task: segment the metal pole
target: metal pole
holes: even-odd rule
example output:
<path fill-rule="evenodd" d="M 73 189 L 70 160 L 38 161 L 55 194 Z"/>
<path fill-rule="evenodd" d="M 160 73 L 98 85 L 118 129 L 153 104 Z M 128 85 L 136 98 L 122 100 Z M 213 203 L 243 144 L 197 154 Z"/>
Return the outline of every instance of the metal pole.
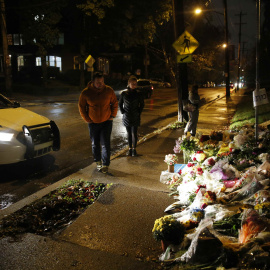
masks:
<path fill-rule="evenodd" d="M 226 45 L 225 52 L 225 69 L 226 87 L 226 97 L 230 97 L 230 75 L 229 58 L 229 51 L 228 34 L 228 28 L 227 11 L 227 0 L 223 0 L 224 6 L 224 15 L 225 33 L 225 40 L 227 47 Z"/>
<path fill-rule="evenodd" d="M 256 91 L 259 91 L 260 87 L 259 72 L 259 63 L 260 57 L 259 53 L 260 39 L 261 38 L 260 34 L 261 14 L 260 15 L 261 7 L 261 1 L 259 0 L 256 1 L 257 19 L 257 24 L 256 43 Z M 255 136 L 256 142 L 258 139 L 258 106 L 255 106 Z"/>
<path fill-rule="evenodd" d="M 241 57 L 241 29 L 242 21 L 241 23 L 242 19 L 242 10 L 240 13 L 239 33 L 239 37 L 238 50 L 238 62 L 237 69 L 238 67 L 237 74 L 237 87 L 235 91 L 237 90 L 238 91 L 239 89 L 240 75 Z"/>
<path fill-rule="evenodd" d="M 178 121 L 183 122 L 183 109 L 182 102 L 184 99 L 188 99 L 188 73 L 187 64 L 185 63 L 180 63 L 182 64 L 176 62 L 176 74 L 177 80 L 178 102 Z M 183 4 L 184 0 L 172 0 L 173 7 L 174 25 L 174 32 L 175 40 L 183 33 L 185 29 L 184 24 L 184 6 Z"/>

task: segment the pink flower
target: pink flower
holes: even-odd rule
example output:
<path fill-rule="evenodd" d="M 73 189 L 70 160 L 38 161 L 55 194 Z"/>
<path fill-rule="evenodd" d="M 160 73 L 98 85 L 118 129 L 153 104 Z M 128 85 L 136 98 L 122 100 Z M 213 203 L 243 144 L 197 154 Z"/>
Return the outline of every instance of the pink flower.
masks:
<path fill-rule="evenodd" d="M 196 159 L 197 158 L 193 157 L 193 161 L 196 161 Z"/>
<path fill-rule="evenodd" d="M 180 175 L 182 174 L 182 170 L 180 169 L 178 172 L 179 176 Z"/>

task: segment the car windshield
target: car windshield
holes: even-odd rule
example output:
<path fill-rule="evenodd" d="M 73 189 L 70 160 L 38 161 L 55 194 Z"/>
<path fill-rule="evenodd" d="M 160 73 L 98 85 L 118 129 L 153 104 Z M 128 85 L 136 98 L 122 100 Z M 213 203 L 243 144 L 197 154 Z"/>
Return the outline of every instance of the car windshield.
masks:
<path fill-rule="evenodd" d="M 148 81 L 138 81 L 137 85 L 140 86 L 146 86 L 150 85 L 150 82 Z"/>
<path fill-rule="evenodd" d="M 14 107 L 14 104 L 9 100 L 7 98 L 0 94 L 0 109 L 11 108 L 9 107 Z"/>

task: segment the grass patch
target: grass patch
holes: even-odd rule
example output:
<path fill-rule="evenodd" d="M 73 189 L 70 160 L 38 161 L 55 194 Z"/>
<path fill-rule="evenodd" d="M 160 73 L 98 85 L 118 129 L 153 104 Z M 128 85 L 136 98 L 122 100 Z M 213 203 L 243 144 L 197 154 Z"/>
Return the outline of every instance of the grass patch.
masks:
<path fill-rule="evenodd" d="M 235 129 L 239 129 L 244 126 L 249 125 L 253 126 L 255 123 L 255 110 L 253 106 L 253 100 L 252 96 L 248 96 L 247 98 L 243 99 L 243 101 L 238 105 L 235 113 L 232 119 L 231 120 L 230 129 L 235 130 Z M 269 104 L 265 104 L 258 107 L 258 123 L 260 124 L 269 120 L 270 120 L 270 108 Z M 267 94 L 269 98 L 270 96 L 270 92 L 268 92 Z"/>
<path fill-rule="evenodd" d="M 110 186 L 102 183 L 97 183 L 81 180 L 70 180 L 57 189 L 51 192 L 47 195 L 31 204 L 26 206 L 14 213 L 2 219 L 0 223 L 0 237 L 9 236 L 15 236 L 22 233 L 33 233 L 43 235 L 52 234 L 67 226 L 79 216 L 87 207 L 95 202 Z"/>

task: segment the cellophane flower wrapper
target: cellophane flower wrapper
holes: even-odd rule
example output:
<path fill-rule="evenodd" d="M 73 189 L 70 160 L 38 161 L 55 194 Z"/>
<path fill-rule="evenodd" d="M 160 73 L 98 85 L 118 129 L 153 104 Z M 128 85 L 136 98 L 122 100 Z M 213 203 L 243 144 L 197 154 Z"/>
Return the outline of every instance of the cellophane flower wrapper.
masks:
<path fill-rule="evenodd" d="M 261 153 L 258 157 L 261 162 L 264 163 L 267 159 L 269 155 L 268 153 Z"/>
<path fill-rule="evenodd" d="M 255 177 L 254 177 L 252 181 L 244 186 L 244 187 L 240 189 L 236 195 L 231 199 L 231 203 L 233 201 L 241 201 L 248 198 L 249 197 L 254 194 L 263 187 Z"/>
<path fill-rule="evenodd" d="M 230 191 L 231 192 L 232 192 L 239 189 L 245 185 L 251 182 L 256 174 L 256 170 L 257 170 L 255 166 L 251 166 L 246 172 L 242 173 L 240 178 L 239 179 Z"/>
<path fill-rule="evenodd" d="M 234 214 L 235 214 L 235 212 L 228 209 L 225 205 L 217 204 L 212 204 L 214 205 L 209 205 L 204 209 L 205 213 L 205 218 L 209 218 L 213 219 L 214 223 L 216 221 L 219 221 L 225 218 Z"/>
<path fill-rule="evenodd" d="M 191 243 L 188 249 L 182 256 L 175 259 L 176 262 L 187 262 L 192 261 L 192 259 L 194 256 L 196 252 L 196 250 L 198 246 L 198 242 L 199 236 L 204 229 L 208 227 L 213 227 L 213 223 L 212 219 L 208 219 L 204 218 L 199 224 L 194 233 L 186 235 L 191 241 Z"/>
<path fill-rule="evenodd" d="M 269 221 L 270 220 L 261 218 L 260 216 L 255 210 L 251 209 L 245 209 L 243 213 L 242 220 L 241 228 L 239 232 L 239 243 L 243 244 L 247 243 L 250 239 L 255 237 L 262 231 L 269 231 L 270 227 Z"/>
<path fill-rule="evenodd" d="M 268 190 L 260 190 L 250 196 L 250 197 L 245 200 L 244 199 L 244 203 L 253 205 L 254 206 L 258 204 L 267 203 L 265 202 L 270 202 L 270 191 Z"/>
<path fill-rule="evenodd" d="M 249 140 L 249 136 L 244 134 L 240 134 L 235 136 L 234 137 L 234 141 L 235 147 L 239 149 L 244 144 Z"/>

